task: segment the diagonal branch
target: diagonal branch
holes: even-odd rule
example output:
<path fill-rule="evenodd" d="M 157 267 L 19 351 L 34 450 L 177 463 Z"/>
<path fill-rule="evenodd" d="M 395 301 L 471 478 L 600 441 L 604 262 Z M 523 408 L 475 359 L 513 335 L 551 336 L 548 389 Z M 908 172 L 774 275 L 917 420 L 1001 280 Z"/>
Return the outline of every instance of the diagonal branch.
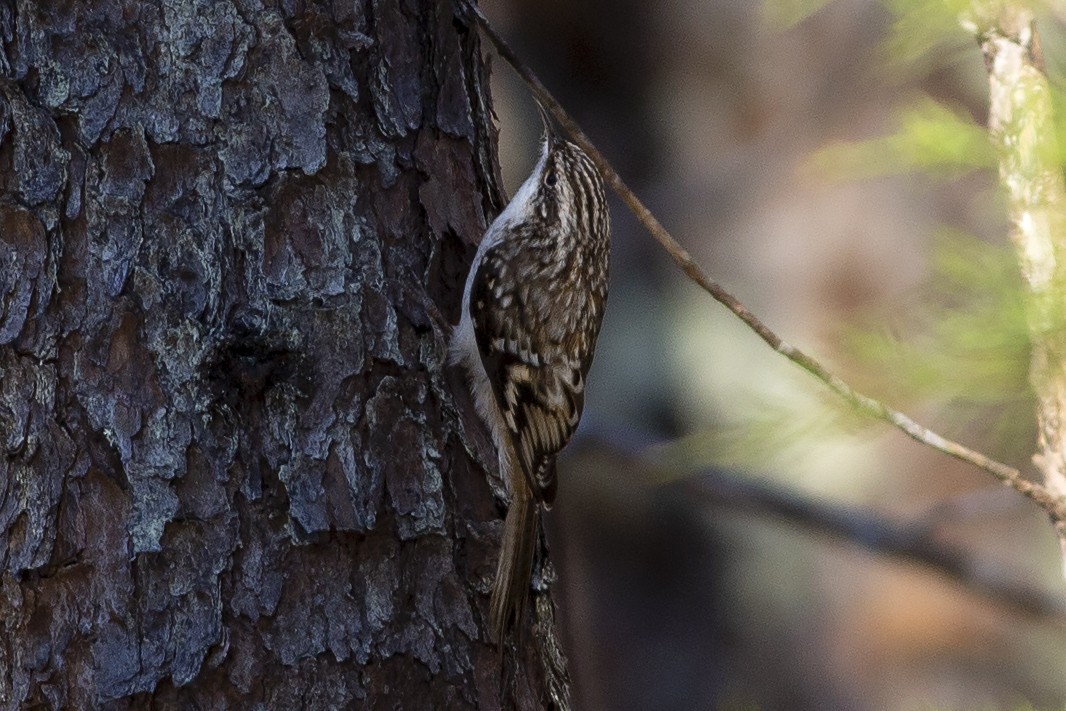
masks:
<path fill-rule="evenodd" d="M 857 391 L 812 357 L 788 343 L 766 325 L 734 296 L 710 278 L 683 247 L 676 241 L 626 184 L 611 165 L 531 70 L 514 52 L 503 38 L 498 34 L 478 7 L 469 0 L 462 0 L 466 12 L 474 19 L 502 57 L 509 63 L 529 87 L 535 96 L 594 162 L 606 180 L 638 219 L 688 277 L 743 322 L 773 349 L 815 377 L 863 413 L 891 424 L 913 439 L 943 453 L 973 465 L 993 475 L 1001 482 L 1037 503 L 1056 522 L 1066 521 L 1066 504 L 1042 485 L 1026 480 L 1018 469 L 992 459 L 981 453 L 944 437 L 921 425 L 905 414 Z"/>

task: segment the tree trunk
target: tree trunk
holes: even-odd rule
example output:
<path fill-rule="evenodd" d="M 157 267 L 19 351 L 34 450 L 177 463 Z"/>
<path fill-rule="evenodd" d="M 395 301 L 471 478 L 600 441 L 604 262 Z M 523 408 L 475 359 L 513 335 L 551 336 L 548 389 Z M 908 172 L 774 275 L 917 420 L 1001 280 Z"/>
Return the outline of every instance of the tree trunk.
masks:
<path fill-rule="evenodd" d="M 486 83 L 476 34 L 449 1 L 377 0 L 259 3 L 240 0 L 0 2 L 0 552 L 0 708 L 470 708 L 567 706 L 567 684 L 551 628 L 550 596 L 537 597 L 538 622 L 501 661 L 485 634 L 487 598 L 503 516 L 483 471 L 495 461 L 456 376 L 443 368 L 447 323 L 456 321 L 462 281 L 475 243 L 501 202 Z"/>

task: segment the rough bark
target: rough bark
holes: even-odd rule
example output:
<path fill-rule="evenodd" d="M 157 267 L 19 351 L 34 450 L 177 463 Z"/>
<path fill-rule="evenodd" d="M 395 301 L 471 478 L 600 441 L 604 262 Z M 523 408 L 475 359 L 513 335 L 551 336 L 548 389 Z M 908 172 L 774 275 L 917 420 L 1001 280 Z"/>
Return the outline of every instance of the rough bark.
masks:
<path fill-rule="evenodd" d="M 487 596 L 502 517 L 480 463 L 494 460 L 452 377 L 442 369 L 446 323 L 455 321 L 466 263 L 499 198 L 485 78 L 476 35 L 448 2 L 424 0 L 131 2 L 127 0 L 45 3 L 0 1 L 0 534 L 0 707 L 405 708 L 540 707 L 552 690 L 565 704 L 566 678 L 532 646 L 510 656 L 501 692 L 499 660 L 484 631 Z"/>

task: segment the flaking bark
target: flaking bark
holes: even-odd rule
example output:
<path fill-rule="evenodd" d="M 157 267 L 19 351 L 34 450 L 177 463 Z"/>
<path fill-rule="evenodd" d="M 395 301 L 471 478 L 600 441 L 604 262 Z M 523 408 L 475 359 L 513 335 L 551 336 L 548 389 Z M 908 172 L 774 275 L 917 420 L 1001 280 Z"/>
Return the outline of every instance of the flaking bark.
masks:
<path fill-rule="evenodd" d="M 446 1 L 366 0 L 349 3 L 172 2 L 157 4 L 101 0 L 91 3 L 0 3 L 0 708 L 141 708 L 537 708 L 568 695 L 554 639 L 510 658 L 501 699 L 498 658 L 485 633 L 487 596 L 502 516 L 479 463 L 494 461 L 464 399 L 442 368 L 446 323 L 455 321 L 465 268 L 487 220 L 501 204 L 485 76 L 475 33 Z"/>

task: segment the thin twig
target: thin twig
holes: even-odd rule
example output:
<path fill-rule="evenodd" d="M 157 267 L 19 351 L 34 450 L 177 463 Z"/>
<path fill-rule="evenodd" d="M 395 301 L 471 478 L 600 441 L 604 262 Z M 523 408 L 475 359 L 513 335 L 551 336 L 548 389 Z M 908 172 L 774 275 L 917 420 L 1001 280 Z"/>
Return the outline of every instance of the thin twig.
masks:
<path fill-rule="evenodd" d="M 514 69 L 529 87 L 535 96 L 594 162 L 610 186 L 622 199 L 631 211 L 688 277 L 736 316 L 774 350 L 805 370 L 864 413 L 894 426 L 916 441 L 992 474 L 1001 482 L 1037 503 L 1056 521 L 1066 521 L 1066 503 L 1054 496 L 1042 485 L 1026 480 L 1019 470 L 946 438 L 921 425 L 903 413 L 857 391 L 810 356 L 785 341 L 766 325 L 736 298 L 708 276 L 685 249 L 676 241 L 625 183 L 611 165 L 528 66 L 518 57 L 503 38 L 498 34 L 478 7 L 468 0 L 463 0 L 469 13 L 477 22 L 498 52 Z"/>

